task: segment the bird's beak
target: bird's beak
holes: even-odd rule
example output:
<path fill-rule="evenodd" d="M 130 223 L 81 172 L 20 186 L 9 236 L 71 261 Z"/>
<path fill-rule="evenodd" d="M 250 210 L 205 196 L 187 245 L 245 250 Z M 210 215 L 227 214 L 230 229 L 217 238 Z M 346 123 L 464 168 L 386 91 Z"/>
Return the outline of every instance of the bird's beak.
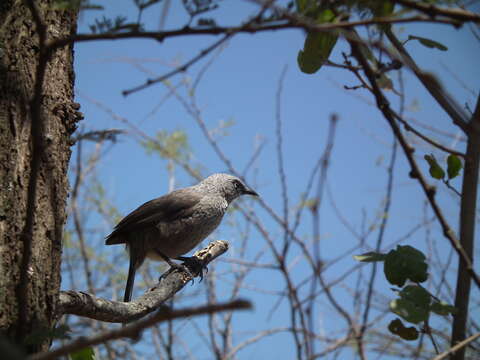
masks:
<path fill-rule="evenodd" d="M 259 197 L 258 193 L 253 190 L 249 188 L 246 188 L 243 193 L 244 194 L 255 196 Z"/>

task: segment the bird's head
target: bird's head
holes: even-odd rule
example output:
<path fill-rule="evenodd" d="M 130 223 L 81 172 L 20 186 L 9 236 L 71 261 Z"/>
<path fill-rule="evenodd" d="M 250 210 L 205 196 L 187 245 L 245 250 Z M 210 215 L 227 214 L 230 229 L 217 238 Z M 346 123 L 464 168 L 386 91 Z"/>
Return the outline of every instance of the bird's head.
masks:
<path fill-rule="evenodd" d="M 259 196 L 256 192 L 248 187 L 242 180 L 234 176 L 228 174 L 218 173 L 210 176 L 203 180 L 199 185 L 203 188 L 214 193 L 219 193 L 227 200 L 228 204 L 238 197 L 244 195 L 248 195 Z"/>

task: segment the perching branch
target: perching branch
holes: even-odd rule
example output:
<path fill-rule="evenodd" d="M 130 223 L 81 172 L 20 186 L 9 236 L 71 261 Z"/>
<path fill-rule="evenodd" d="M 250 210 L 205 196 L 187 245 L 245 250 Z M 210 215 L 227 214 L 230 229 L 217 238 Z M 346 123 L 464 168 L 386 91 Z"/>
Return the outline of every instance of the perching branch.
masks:
<path fill-rule="evenodd" d="M 58 306 L 59 310 L 58 317 L 67 314 L 72 314 L 102 321 L 118 323 L 124 323 L 139 319 L 161 307 L 162 304 L 185 286 L 189 282 L 193 280 L 192 276 L 184 272 L 173 271 L 162 279 L 158 284 L 136 300 L 127 303 L 118 301 L 112 301 L 97 297 L 87 293 L 75 291 L 64 291 L 60 292 L 59 302 Z M 206 265 L 228 250 L 228 242 L 219 240 L 211 243 L 203 249 L 196 252 L 193 256 L 197 258 L 200 262 Z"/>

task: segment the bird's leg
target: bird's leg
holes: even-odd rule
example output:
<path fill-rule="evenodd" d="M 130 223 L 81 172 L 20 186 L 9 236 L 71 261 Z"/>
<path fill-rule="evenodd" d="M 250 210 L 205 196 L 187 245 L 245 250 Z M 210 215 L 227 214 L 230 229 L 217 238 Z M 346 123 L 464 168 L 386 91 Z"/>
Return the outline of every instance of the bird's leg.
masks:
<path fill-rule="evenodd" d="M 158 251 L 156 251 L 157 253 L 170 267 L 165 273 L 160 276 L 159 281 L 159 282 L 172 272 L 176 270 L 183 272 L 185 272 L 191 276 L 193 281 L 194 276 L 190 270 L 189 267 L 183 264 L 179 264 L 172 261 L 169 257 Z"/>
<path fill-rule="evenodd" d="M 186 257 L 180 256 L 174 259 L 179 260 L 183 262 L 183 264 L 191 270 L 195 276 L 199 276 L 201 282 L 203 279 L 203 271 L 204 269 L 206 273 L 208 273 L 208 269 L 206 265 L 195 257 Z"/>

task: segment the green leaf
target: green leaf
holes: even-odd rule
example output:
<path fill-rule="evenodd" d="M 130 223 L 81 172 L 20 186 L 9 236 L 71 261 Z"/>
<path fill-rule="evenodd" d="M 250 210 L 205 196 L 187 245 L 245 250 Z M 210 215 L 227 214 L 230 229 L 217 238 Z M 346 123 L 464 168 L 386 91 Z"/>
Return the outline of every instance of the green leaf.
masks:
<path fill-rule="evenodd" d="M 298 65 L 301 71 L 307 74 L 312 74 L 318 71 L 328 58 L 338 38 L 338 35 L 334 35 L 327 33 L 309 33 L 305 41 L 304 49 L 299 51 L 297 58 Z"/>
<path fill-rule="evenodd" d="M 401 317 L 405 320 L 411 323 L 417 324 L 428 319 L 429 314 L 429 310 L 415 303 L 415 302 L 401 298 L 390 301 L 390 310 L 397 315 Z"/>
<path fill-rule="evenodd" d="M 456 156 L 452 154 L 448 156 L 447 161 L 447 169 L 448 179 L 452 179 L 458 176 L 463 166 L 461 160 Z"/>
<path fill-rule="evenodd" d="M 431 301 L 431 295 L 424 288 L 417 285 L 408 285 L 398 293 L 401 298 L 414 303 L 418 306 L 423 308 L 428 311 Z"/>
<path fill-rule="evenodd" d="M 396 250 L 392 250 L 386 255 L 384 263 L 384 272 L 387 279 L 391 284 L 402 287 L 408 279 L 414 282 L 423 282 L 427 280 L 428 276 L 427 270 L 428 266 L 425 261 L 425 255 L 420 251 L 410 246 L 404 246 L 398 245 Z"/>
<path fill-rule="evenodd" d="M 399 336 L 403 339 L 408 341 L 412 341 L 417 339 L 419 337 L 419 333 L 417 329 L 414 327 L 405 327 L 403 323 L 400 319 L 396 319 L 391 321 L 389 325 L 388 326 L 389 331 L 394 334 Z"/>
<path fill-rule="evenodd" d="M 447 315 L 456 313 L 456 308 L 453 306 L 445 302 L 436 302 L 436 301 L 431 304 L 430 309 L 435 313 L 442 316 L 446 316 Z"/>
<path fill-rule="evenodd" d="M 429 48 L 436 48 L 442 51 L 447 51 L 448 49 L 446 46 L 436 41 L 426 38 L 413 35 L 409 35 L 408 40 L 417 40 L 423 45 Z"/>
<path fill-rule="evenodd" d="M 95 356 L 94 351 L 92 347 L 88 347 L 71 354 L 70 355 L 71 360 L 95 360 Z"/>
<path fill-rule="evenodd" d="M 363 254 L 354 256 L 354 259 L 361 262 L 373 262 L 384 261 L 386 257 L 386 254 L 374 252 L 368 252 Z"/>
<path fill-rule="evenodd" d="M 425 155 L 424 158 L 429 164 L 430 165 L 429 172 L 432 177 L 440 180 L 444 178 L 445 176 L 445 172 L 440 166 L 437 162 L 433 154 L 429 155 Z"/>
<path fill-rule="evenodd" d="M 400 299 L 393 300 L 390 304 L 390 307 L 393 312 L 403 318 L 407 321 L 413 323 L 418 323 L 427 320 L 430 311 L 431 295 L 425 289 L 417 285 L 411 285 L 407 286 L 399 292 Z"/>
<path fill-rule="evenodd" d="M 298 64 L 301 71 L 308 74 L 312 74 L 318 71 L 324 63 L 329 57 L 338 39 L 338 33 L 334 32 L 310 32 L 306 37 L 303 50 L 300 50 L 297 57 Z M 334 20 L 334 15 L 332 11 L 328 10 L 324 10 L 317 17 L 316 22 L 320 24 L 322 23 L 331 22 Z"/>

